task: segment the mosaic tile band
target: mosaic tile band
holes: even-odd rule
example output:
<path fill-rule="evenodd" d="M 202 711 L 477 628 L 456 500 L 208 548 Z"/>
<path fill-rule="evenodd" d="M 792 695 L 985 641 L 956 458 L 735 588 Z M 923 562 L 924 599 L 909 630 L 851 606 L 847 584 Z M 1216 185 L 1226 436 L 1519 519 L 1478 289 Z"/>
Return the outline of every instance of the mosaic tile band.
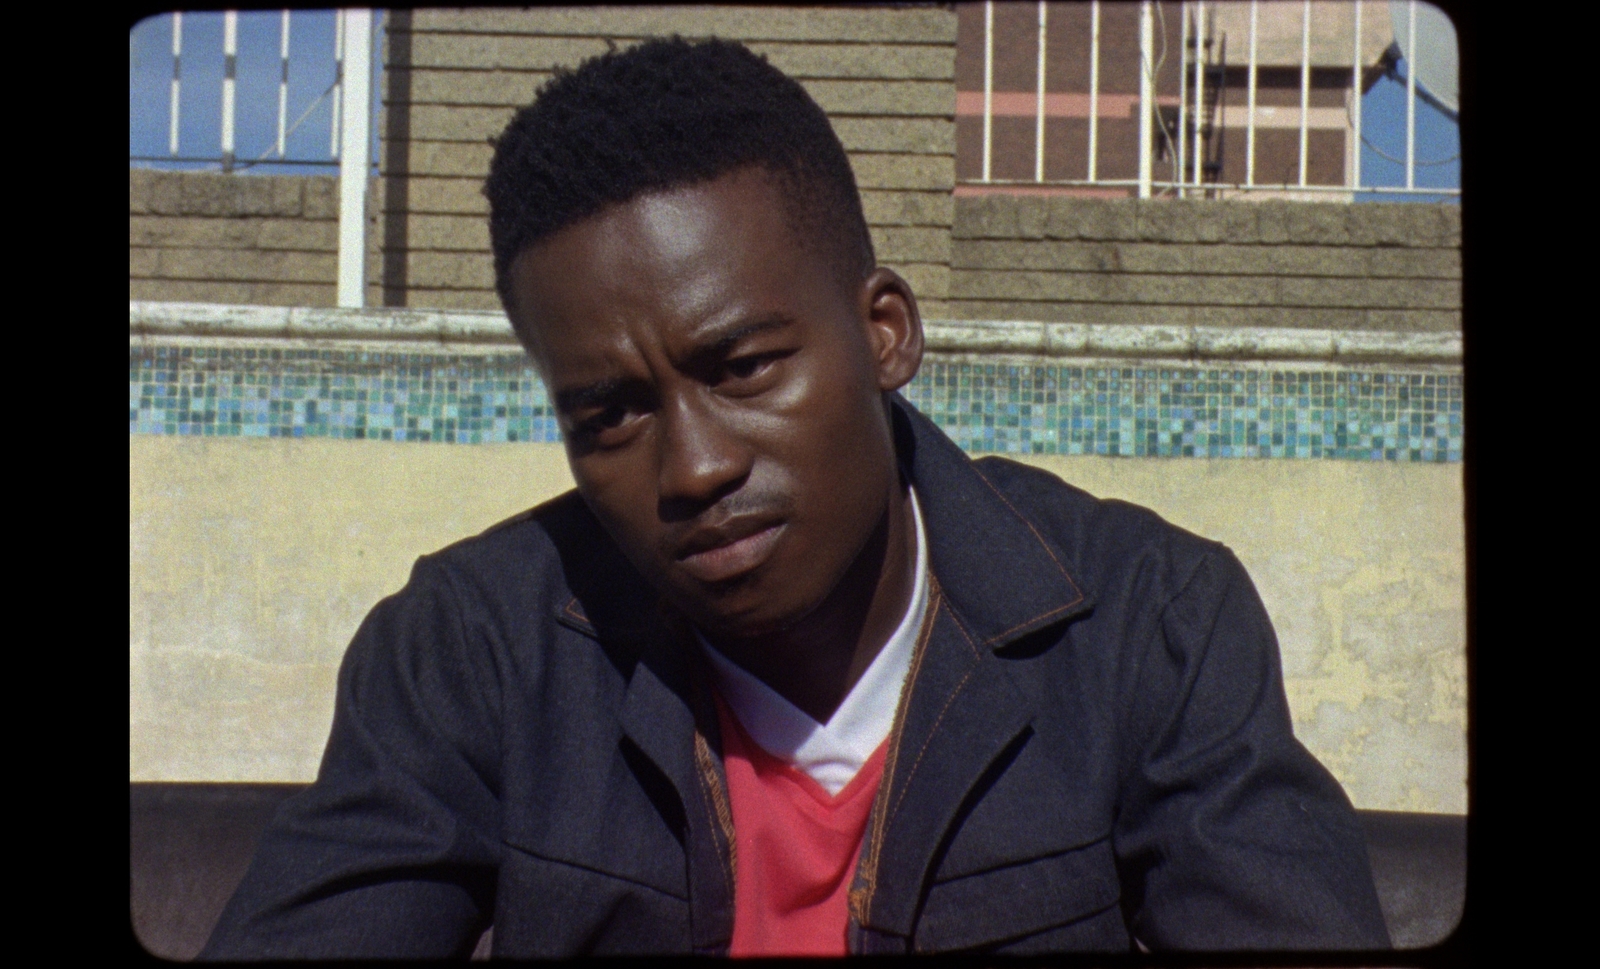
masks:
<path fill-rule="evenodd" d="M 1030 363 L 974 363 L 928 358 L 904 395 L 969 453 L 1300 458 L 1443 462 L 1462 459 L 1462 376 L 1458 373 L 1352 369 L 1299 370 L 1278 366 Z M 521 354 L 454 354 L 447 352 L 130 345 L 130 434 L 253 437 L 307 437 L 472 443 L 561 440 L 545 388 Z"/>

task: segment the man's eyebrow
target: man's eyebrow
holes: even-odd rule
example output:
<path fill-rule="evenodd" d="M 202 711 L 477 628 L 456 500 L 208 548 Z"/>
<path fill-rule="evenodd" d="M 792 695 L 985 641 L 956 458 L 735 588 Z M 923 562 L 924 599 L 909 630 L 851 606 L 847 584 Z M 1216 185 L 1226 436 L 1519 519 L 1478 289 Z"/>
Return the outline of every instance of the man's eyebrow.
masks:
<path fill-rule="evenodd" d="M 694 336 L 696 346 L 688 353 L 689 363 L 711 363 L 727 355 L 741 341 L 755 334 L 791 326 L 796 322 L 794 317 L 781 313 L 774 313 L 752 320 L 731 323 L 721 327 L 708 327 L 706 332 Z"/>
<path fill-rule="evenodd" d="M 726 355 L 741 341 L 755 334 L 791 326 L 796 322 L 795 318 L 781 313 L 775 313 L 753 320 L 731 323 L 721 327 L 708 327 L 705 333 L 696 335 L 697 345 L 689 352 L 687 363 L 692 366 L 713 363 Z M 557 411 L 564 413 L 610 403 L 635 388 L 638 381 L 631 378 L 607 378 L 587 385 L 556 391 L 553 398 Z"/>
<path fill-rule="evenodd" d="M 634 381 L 626 378 L 610 378 L 574 388 L 559 390 L 553 396 L 558 411 L 565 413 L 610 402 L 622 393 Z"/>

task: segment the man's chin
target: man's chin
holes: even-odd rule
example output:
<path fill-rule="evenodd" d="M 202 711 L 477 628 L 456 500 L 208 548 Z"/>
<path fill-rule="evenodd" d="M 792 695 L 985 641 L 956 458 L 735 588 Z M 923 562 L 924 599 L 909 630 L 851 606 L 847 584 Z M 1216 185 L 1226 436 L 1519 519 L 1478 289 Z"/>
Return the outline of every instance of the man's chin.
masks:
<path fill-rule="evenodd" d="M 679 609 L 704 633 L 712 638 L 747 640 L 776 634 L 795 625 L 809 612 L 808 608 L 784 601 L 762 588 L 763 584 L 755 576 L 747 576 L 727 582 L 700 586 L 691 597 L 679 597 Z"/>

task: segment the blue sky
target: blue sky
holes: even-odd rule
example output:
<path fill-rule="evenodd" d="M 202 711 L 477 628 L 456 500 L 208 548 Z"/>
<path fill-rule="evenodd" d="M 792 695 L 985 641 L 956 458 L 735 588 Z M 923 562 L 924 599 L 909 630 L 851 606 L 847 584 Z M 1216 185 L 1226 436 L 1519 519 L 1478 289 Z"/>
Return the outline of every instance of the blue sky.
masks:
<path fill-rule="evenodd" d="M 280 14 L 278 10 L 239 12 L 236 113 L 236 156 L 242 164 L 266 153 L 275 160 Z M 221 132 L 222 14 L 211 12 L 184 16 L 179 155 L 219 157 Z M 168 155 L 169 88 L 172 69 L 170 13 L 141 21 L 130 34 L 130 157 Z M 333 80 L 334 12 L 299 9 L 291 14 L 291 51 L 287 119 L 292 125 Z M 1460 159 L 1433 166 L 1420 163 L 1449 159 L 1459 154 L 1459 126 L 1443 112 L 1419 97 L 1417 106 L 1416 185 L 1426 187 L 1459 187 Z M 1363 133 L 1366 140 L 1397 160 L 1405 154 L 1405 90 L 1404 81 L 1385 76 L 1363 98 Z M 320 101 L 287 141 L 287 159 L 309 162 L 330 162 L 331 96 Z M 1362 145 L 1363 182 L 1374 186 L 1403 186 L 1405 169 L 1369 146 Z M 265 164 L 242 170 L 266 173 L 328 173 L 330 166 Z M 1395 201 L 1417 197 L 1369 193 L 1356 196 L 1358 201 Z M 159 167 L 217 168 L 217 163 L 163 163 Z M 374 44 L 374 97 L 378 95 L 377 65 L 382 33 Z M 377 130 L 374 124 L 372 157 L 376 163 Z M 1397 71 L 1402 79 L 1408 66 L 1401 61 Z"/>
<path fill-rule="evenodd" d="M 1406 104 L 1406 86 L 1404 81 L 1409 65 L 1402 59 L 1397 63 L 1396 77 L 1384 76 L 1364 95 L 1362 102 L 1363 141 L 1361 163 L 1363 184 L 1377 186 L 1403 186 L 1405 182 L 1404 164 L 1384 158 L 1383 154 L 1403 160 L 1405 156 Z M 1458 123 L 1419 94 L 1415 110 L 1416 124 L 1415 159 L 1417 164 L 1414 184 L 1419 187 L 1460 187 L 1460 144 Z M 1357 196 L 1356 201 L 1457 200 L 1459 196 L 1402 196 L 1366 192 Z"/>
<path fill-rule="evenodd" d="M 277 104 L 280 73 L 280 10 L 239 12 L 236 75 L 236 157 L 242 165 L 268 152 L 268 159 L 276 159 Z M 221 157 L 221 85 L 224 67 L 222 13 L 186 13 L 182 37 L 179 155 L 184 156 Z M 130 156 L 168 156 L 172 15 L 163 14 L 142 21 L 130 32 Z M 334 74 L 334 13 L 330 10 L 298 10 L 291 13 L 290 66 L 286 126 L 292 124 L 331 85 Z M 286 141 L 286 159 L 313 162 L 330 162 L 331 95 L 322 99 Z M 264 173 L 330 173 L 337 170 L 326 165 L 263 164 L 243 170 Z M 218 168 L 217 164 L 184 164 L 161 162 L 160 168 Z M 381 32 L 374 46 L 374 70 L 381 46 Z M 372 157 L 376 159 L 376 131 L 374 127 Z"/>

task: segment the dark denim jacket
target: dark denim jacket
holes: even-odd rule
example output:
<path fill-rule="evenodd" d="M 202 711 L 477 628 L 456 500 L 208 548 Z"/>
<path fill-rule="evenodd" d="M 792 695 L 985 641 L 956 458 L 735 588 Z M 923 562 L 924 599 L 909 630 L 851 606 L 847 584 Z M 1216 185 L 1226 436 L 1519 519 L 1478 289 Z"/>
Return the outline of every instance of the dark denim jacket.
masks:
<path fill-rule="evenodd" d="M 1152 949 L 1375 948 L 1388 945 L 1358 822 L 1340 786 L 1293 737 L 1273 629 L 1244 570 L 1227 548 L 1184 532 L 1132 504 L 1097 500 L 1049 475 L 1003 459 L 972 461 L 898 397 L 893 408 L 902 463 L 922 502 L 932 572 L 931 619 L 918 646 L 850 898 L 852 952 L 1129 950 L 1136 940 Z M 358 631 L 341 670 L 334 723 L 317 782 L 282 809 L 204 953 L 205 957 L 462 955 L 492 921 L 495 955 L 540 957 L 596 953 L 725 953 L 731 937 L 734 861 L 718 734 L 693 649 L 574 493 L 418 561 L 407 587 L 377 605 Z"/>

